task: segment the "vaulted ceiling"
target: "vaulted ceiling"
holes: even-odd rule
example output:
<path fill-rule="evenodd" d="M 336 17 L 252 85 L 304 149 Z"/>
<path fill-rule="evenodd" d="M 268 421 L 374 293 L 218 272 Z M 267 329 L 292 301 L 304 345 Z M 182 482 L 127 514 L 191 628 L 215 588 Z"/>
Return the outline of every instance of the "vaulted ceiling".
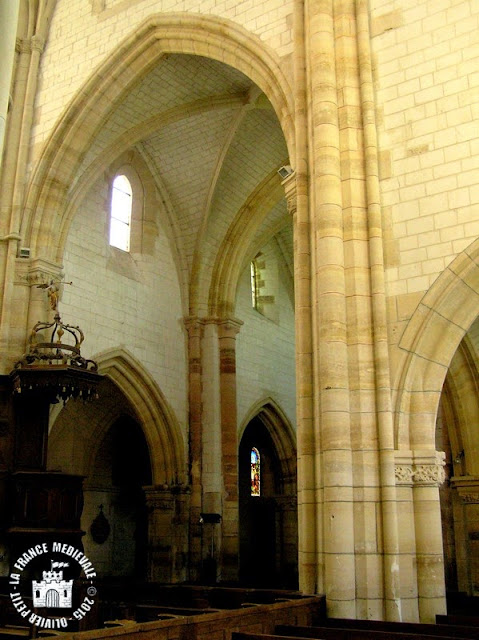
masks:
<path fill-rule="evenodd" d="M 176 249 L 191 278 L 199 271 L 212 270 L 221 247 L 231 236 L 234 227 L 236 241 L 244 244 L 241 256 L 244 265 L 260 250 L 264 243 L 275 237 L 288 270 L 292 273 L 292 228 L 277 170 L 289 161 L 285 140 L 275 113 L 265 95 L 246 76 L 225 64 L 198 56 L 180 55 L 164 55 L 146 74 L 126 89 L 103 123 L 82 163 L 79 176 L 94 165 L 107 164 L 113 157 L 133 148 L 141 154 L 150 169 L 163 202 L 167 204 Z M 248 213 L 248 233 L 241 235 L 243 213 Z"/>

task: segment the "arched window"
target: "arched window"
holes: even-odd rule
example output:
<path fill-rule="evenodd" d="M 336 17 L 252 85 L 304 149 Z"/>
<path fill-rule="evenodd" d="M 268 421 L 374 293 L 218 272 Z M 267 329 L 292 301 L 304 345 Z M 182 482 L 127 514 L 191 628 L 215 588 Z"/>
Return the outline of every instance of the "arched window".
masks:
<path fill-rule="evenodd" d="M 124 251 L 129 251 L 130 247 L 131 214 L 132 210 L 132 189 L 129 179 L 124 175 L 117 175 L 113 181 L 111 201 L 110 224 L 110 245 L 118 248 Z"/>
<path fill-rule="evenodd" d="M 260 496 L 261 469 L 260 466 L 260 454 L 257 448 L 253 447 L 251 450 L 251 496 Z"/>
<path fill-rule="evenodd" d="M 257 310 L 257 299 L 258 285 L 257 280 L 258 282 L 258 276 L 256 264 L 256 260 L 252 260 L 250 264 L 251 291 L 251 295 L 252 307 Z"/>

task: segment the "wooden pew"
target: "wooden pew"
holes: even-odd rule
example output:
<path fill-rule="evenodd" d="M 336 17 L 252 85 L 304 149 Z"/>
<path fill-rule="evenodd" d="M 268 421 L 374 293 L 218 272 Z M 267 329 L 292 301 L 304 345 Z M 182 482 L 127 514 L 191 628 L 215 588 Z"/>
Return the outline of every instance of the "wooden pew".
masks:
<path fill-rule="evenodd" d="M 317 640 L 420 640 L 423 638 L 431 640 L 429 636 L 396 632 L 380 631 L 371 631 L 367 629 L 349 629 L 321 627 L 294 627 L 290 635 L 284 635 L 282 634 L 274 635 L 243 633 L 232 633 L 232 640 L 298 640 L 301 638 L 314 638 Z M 434 636 L 435 640 L 451 640 L 451 637 Z M 311 629 L 310 635 L 304 635 L 304 629 Z M 296 628 L 297 633 L 293 632 Z"/>
<path fill-rule="evenodd" d="M 336 631 L 345 631 L 349 630 L 364 631 L 371 633 L 381 633 L 423 636 L 433 636 L 479 640 L 479 629 L 475 627 L 418 623 L 347 619 L 326 618 L 313 627 L 301 627 L 286 625 L 278 626 L 275 631 L 278 635 L 317 638 L 324 637 L 317 635 L 325 629 Z"/>
<path fill-rule="evenodd" d="M 178 617 L 198 615 L 215 612 L 215 609 L 204 609 L 184 607 L 163 606 L 151 604 L 136 604 L 135 620 L 138 622 L 143 622 L 156 620 L 163 616 L 168 617 Z"/>
<path fill-rule="evenodd" d="M 462 614 L 452 614 L 442 615 L 438 614 L 436 617 L 436 623 L 444 625 L 469 626 L 475 626 L 479 627 L 479 616 Z"/>
<path fill-rule="evenodd" d="M 10 596 L 6 594 L 0 594 L 0 640 L 15 640 L 23 638 L 29 638 L 31 633 L 30 627 L 27 625 L 21 625 L 22 619 L 13 607 Z"/>
<path fill-rule="evenodd" d="M 429 638 L 430 640 L 447 639 L 452 640 L 458 636 L 436 635 L 430 636 L 423 631 L 379 630 L 366 627 L 359 628 L 349 627 L 330 627 L 326 626 L 320 627 L 316 626 L 314 627 L 305 627 L 283 628 L 279 627 L 275 629 L 276 633 L 282 637 L 292 637 L 293 635 L 297 638 L 312 638 L 324 640 L 418 640 L 418 638 Z"/>
<path fill-rule="evenodd" d="M 383 631 L 398 631 L 402 633 L 419 633 L 425 635 L 436 635 L 454 637 L 479 639 L 479 629 L 471 625 L 442 625 L 427 623 L 400 622 L 369 620 L 363 620 L 336 618 L 326 618 L 321 622 L 321 626 L 328 626 L 347 628 L 368 628 L 372 630 Z"/>

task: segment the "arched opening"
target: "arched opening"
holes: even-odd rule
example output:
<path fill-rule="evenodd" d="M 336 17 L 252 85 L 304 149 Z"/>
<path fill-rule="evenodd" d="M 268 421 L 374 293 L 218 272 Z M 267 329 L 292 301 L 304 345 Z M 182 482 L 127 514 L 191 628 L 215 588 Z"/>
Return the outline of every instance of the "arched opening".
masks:
<path fill-rule="evenodd" d="M 133 201 L 133 193 L 131 184 L 126 175 L 120 174 L 113 179 L 110 208 L 110 222 L 109 237 L 110 245 L 125 251 L 130 251 L 131 216 Z"/>
<path fill-rule="evenodd" d="M 448 611 L 457 610 L 453 600 L 458 593 L 474 593 L 478 573 L 477 522 L 475 511 L 479 502 L 478 465 L 477 427 L 477 337 L 478 282 L 477 255 L 479 242 L 475 241 L 449 265 L 422 299 L 398 343 L 404 358 L 396 409 L 396 443 L 398 450 L 409 450 L 416 458 L 410 468 L 410 480 L 399 480 L 400 484 L 412 486 L 411 497 L 415 518 L 411 524 L 415 532 L 416 548 L 415 558 L 421 610 L 421 597 L 430 598 L 431 581 L 435 579 L 439 582 L 437 593 L 444 599 L 445 589 L 449 596 Z M 431 462 L 436 450 L 445 452 L 446 480 L 443 484 L 443 470 Z M 425 505 L 429 508 L 427 520 L 421 520 Z M 442 537 L 438 530 L 442 517 Z M 430 569 L 435 564 L 442 572 Z M 445 581 L 442 573 L 445 562 Z M 437 533 L 431 537 L 431 529 Z"/>
<path fill-rule="evenodd" d="M 114 60 L 105 61 L 100 74 L 95 73 L 69 105 L 67 117 L 51 135 L 26 198 L 37 203 L 23 229 L 34 254 L 59 259 L 84 295 L 80 311 L 73 294 L 62 301 L 64 314 L 73 313 L 84 326 L 94 326 L 91 351 L 100 354 L 112 344 L 124 344 L 164 393 L 178 418 L 180 433 L 172 428 L 159 397 L 133 383 L 129 363 L 107 371 L 99 360 L 101 370 L 120 383 L 143 430 L 150 450 L 154 490 L 186 479 L 187 462 L 201 480 L 191 491 L 221 497 L 222 470 L 215 468 L 209 488 L 199 459 L 179 455 L 188 439 L 188 417 L 196 413 L 195 397 L 187 407 L 186 394 L 198 364 L 184 349 L 180 303 L 185 317 L 231 318 L 238 283 L 249 260 L 268 244 L 260 313 L 249 308 L 249 340 L 240 354 L 241 363 L 254 359 L 254 343 L 261 341 L 269 364 L 267 391 L 282 400 L 290 417 L 294 416 L 294 312 L 292 300 L 292 231 L 278 169 L 294 155 L 293 100 L 279 58 L 243 29 L 225 20 L 161 14 L 150 18 L 119 48 Z M 147 172 L 152 195 L 145 188 L 145 213 L 150 199 L 154 215 L 143 217 L 144 231 L 137 245 L 133 242 L 135 216 L 133 203 L 130 254 L 118 256 L 107 243 L 112 170 L 128 177 L 132 188 L 134 203 L 138 201 L 136 185 L 126 168 L 141 161 L 148 170 L 138 174 L 144 186 Z M 257 399 L 241 380 L 238 386 L 242 410 Z M 151 496 L 158 536 L 162 533 L 161 496 Z M 53 199 L 61 205 L 61 225 L 50 216 L 48 203 Z M 237 449 L 237 421 L 230 442 L 233 460 Z M 212 430 L 221 427 L 211 400 Z M 251 380 L 262 375 L 263 366 L 257 359 Z M 101 324 L 90 315 L 101 307 Z M 72 147 L 71 139 L 81 140 L 81 150 Z M 279 341 L 287 345 L 287 354 L 276 346 Z M 289 284 L 281 288 L 282 269 Z M 190 512 L 192 529 L 199 521 Z M 194 530 L 189 538 L 195 545 L 197 536 Z M 233 519 L 223 518 L 223 528 Z M 203 441 L 215 439 L 209 432 Z M 64 157 L 72 158 L 67 169 Z M 162 539 L 156 547 L 166 548 Z M 230 556 L 237 560 L 237 548 Z"/>
<path fill-rule="evenodd" d="M 297 588 L 297 541 L 295 477 L 291 479 L 290 466 L 293 460 L 284 458 L 277 442 L 267 426 L 265 416 L 260 411 L 248 424 L 243 433 L 239 447 L 238 471 L 239 475 L 239 489 L 240 581 L 245 585 L 259 588 L 272 587 Z"/>
<path fill-rule="evenodd" d="M 479 536 L 478 532 L 479 512 L 479 433 L 477 427 L 479 423 L 479 400 L 477 388 L 479 378 L 478 361 L 478 339 L 479 323 L 477 319 L 461 342 L 450 364 L 441 395 L 436 426 L 436 447 L 445 452 L 446 472 L 446 481 L 440 489 L 444 558 L 446 590 L 449 602 L 449 609 L 461 606 L 461 593 L 476 597 L 479 593 Z"/>
<path fill-rule="evenodd" d="M 104 577 L 131 577 L 141 580 L 147 576 L 148 518 L 143 487 L 151 484 L 151 469 L 148 448 L 140 426 L 129 415 L 122 415 L 110 426 L 97 451 L 91 475 L 87 480 L 83 518 L 84 527 L 87 531 L 84 544 L 87 553 L 94 559 L 95 565 Z"/>

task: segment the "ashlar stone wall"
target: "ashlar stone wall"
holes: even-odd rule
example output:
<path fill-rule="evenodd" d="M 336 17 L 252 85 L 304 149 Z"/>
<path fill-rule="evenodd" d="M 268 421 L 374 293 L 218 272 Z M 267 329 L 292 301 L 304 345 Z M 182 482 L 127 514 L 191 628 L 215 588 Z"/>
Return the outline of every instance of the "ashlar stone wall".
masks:
<path fill-rule="evenodd" d="M 479 188 L 477 184 L 477 172 L 479 165 L 478 122 L 479 72 L 479 6 L 474 2 L 459 0 L 427 0 L 398 2 L 373 0 L 371 4 L 372 47 L 376 69 L 376 91 L 381 159 L 381 186 L 385 220 L 390 224 L 391 240 L 387 245 L 386 262 L 389 295 L 397 297 L 397 306 L 400 316 L 409 315 L 420 297 L 454 258 L 479 235 Z"/>
<path fill-rule="evenodd" d="M 268 398 L 274 399 L 290 420 L 291 424 L 295 424 L 295 390 L 294 309 L 292 300 L 287 288 L 282 270 L 286 268 L 277 248 L 272 241 L 262 252 L 262 259 L 269 262 L 271 270 L 275 270 L 277 279 L 274 300 L 270 304 L 276 307 L 277 320 L 272 320 L 253 308 L 251 298 L 250 269 L 245 269 L 239 284 L 237 300 L 237 315 L 244 323 L 239 332 L 237 341 L 238 425 L 242 425 L 254 405 Z"/>
<path fill-rule="evenodd" d="M 81 325 L 86 337 L 82 353 L 87 357 L 94 357 L 106 350 L 119 347 L 126 348 L 155 380 L 185 431 L 187 426 L 186 349 L 186 337 L 182 320 L 183 314 L 178 276 L 164 228 L 159 225 L 153 254 L 129 253 L 110 247 L 108 242 L 109 184 L 101 178 L 91 190 L 75 217 L 71 226 L 64 257 L 65 279 L 74 281 L 72 286 L 65 285 L 61 305 L 63 321 Z"/>

